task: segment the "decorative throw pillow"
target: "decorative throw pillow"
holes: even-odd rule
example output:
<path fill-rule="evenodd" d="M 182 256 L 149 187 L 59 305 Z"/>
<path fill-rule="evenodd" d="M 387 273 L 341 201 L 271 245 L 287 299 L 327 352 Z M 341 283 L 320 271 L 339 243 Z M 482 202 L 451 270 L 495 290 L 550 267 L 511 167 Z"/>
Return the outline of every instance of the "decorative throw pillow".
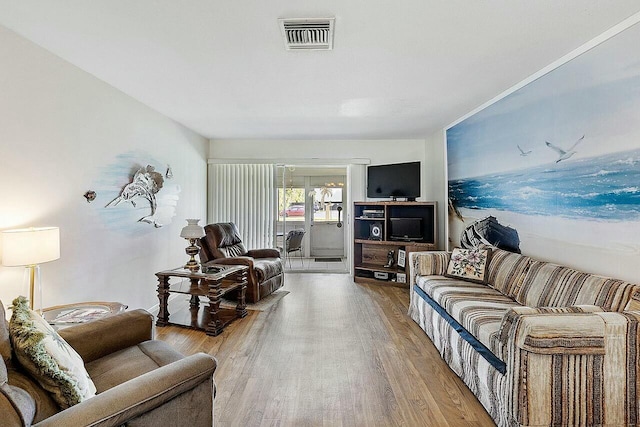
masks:
<path fill-rule="evenodd" d="M 467 249 L 455 248 L 452 252 L 445 276 L 447 277 L 458 278 L 473 282 L 485 284 L 488 276 L 487 273 L 491 252 L 491 248 L 475 248 Z"/>
<path fill-rule="evenodd" d="M 29 309 L 27 299 L 21 296 L 13 300 L 12 315 L 9 327 L 10 335 L 16 357 L 21 364 L 42 387 L 51 393 L 55 401 L 64 409 L 96 395 L 96 389 L 85 368 L 83 360 L 77 353 L 40 315 Z"/>

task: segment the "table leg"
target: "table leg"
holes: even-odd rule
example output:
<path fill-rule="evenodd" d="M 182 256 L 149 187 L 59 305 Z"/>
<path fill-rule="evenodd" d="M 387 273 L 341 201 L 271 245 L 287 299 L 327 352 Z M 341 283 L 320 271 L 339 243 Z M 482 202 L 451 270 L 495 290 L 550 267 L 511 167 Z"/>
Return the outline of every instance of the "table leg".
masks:
<path fill-rule="evenodd" d="M 198 295 L 192 294 L 190 300 L 190 309 L 193 309 L 198 310 L 200 301 Z M 199 279 L 195 278 L 190 278 L 192 288 L 197 288 L 199 283 Z"/>
<path fill-rule="evenodd" d="M 168 303 L 169 291 L 169 276 L 157 276 L 159 282 L 158 286 L 159 310 L 156 323 L 157 326 L 167 326 L 169 319 Z"/>
<path fill-rule="evenodd" d="M 236 305 L 236 315 L 240 318 L 247 316 L 247 304 L 246 300 L 247 286 L 247 282 L 246 280 L 242 283 L 242 287 L 240 288 L 240 292 L 238 292 L 238 305 Z"/>
<path fill-rule="evenodd" d="M 220 319 L 219 314 L 221 298 L 220 283 L 219 281 L 214 283 L 209 282 L 209 290 L 208 294 L 209 300 L 208 308 L 210 317 L 210 320 L 206 328 L 206 335 L 216 336 L 223 332 L 223 325 Z"/>

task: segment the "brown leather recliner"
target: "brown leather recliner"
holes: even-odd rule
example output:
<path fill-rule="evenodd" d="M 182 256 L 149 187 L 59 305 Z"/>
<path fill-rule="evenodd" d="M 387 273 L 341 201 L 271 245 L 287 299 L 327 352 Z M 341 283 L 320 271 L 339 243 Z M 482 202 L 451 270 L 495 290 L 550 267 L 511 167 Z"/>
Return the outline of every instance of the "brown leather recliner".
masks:
<path fill-rule="evenodd" d="M 259 249 L 247 250 L 242 242 L 237 226 L 233 223 L 217 223 L 204 226 L 205 235 L 200 241 L 200 259 L 204 267 L 209 263 L 237 265 L 241 264 L 249 267 L 246 301 L 253 304 L 268 295 L 283 285 L 283 270 L 279 251 L 275 249 Z"/>

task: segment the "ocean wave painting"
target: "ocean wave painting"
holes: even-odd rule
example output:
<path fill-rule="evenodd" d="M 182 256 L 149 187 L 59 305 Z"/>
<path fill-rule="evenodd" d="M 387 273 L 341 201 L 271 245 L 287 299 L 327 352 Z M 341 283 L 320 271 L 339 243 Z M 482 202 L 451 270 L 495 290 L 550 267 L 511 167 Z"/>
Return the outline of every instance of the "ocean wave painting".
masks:
<path fill-rule="evenodd" d="M 609 221 L 640 221 L 640 149 L 626 151 L 563 163 L 552 166 L 546 165 L 499 174 L 491 174 L 479 177 L 458 179 L 449 181 L 449 199 L 456 208 L 483 209 L 497 209 L 531 215 L 556 216 L 570 218 L 582 218 Z"/>
<path fill-rule="evenodd" d="M 584 51 L 579 55 L 448 128 L 446 132 L 447 169 L 449 210 L 447 235 L 450 248 L 460 245 L 460 233 L 473 222 L 492 216 L 502 225 L 515 229 L 520 237 L 520 248 L 524 254 L 640 283 L 640 149 L 640 48 L 640 24 L 636 23 Z"/>

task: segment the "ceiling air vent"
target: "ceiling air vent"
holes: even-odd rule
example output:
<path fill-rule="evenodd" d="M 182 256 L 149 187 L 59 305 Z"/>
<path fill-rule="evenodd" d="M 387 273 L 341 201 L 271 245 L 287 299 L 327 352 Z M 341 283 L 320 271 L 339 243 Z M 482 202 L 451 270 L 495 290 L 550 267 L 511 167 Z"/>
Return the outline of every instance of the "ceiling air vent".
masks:
<path fill-rule="evenodd" d="M 284 39 L 286 50 L 332 50 L 333 46 L 333 38 L 335 18 L 297 18 L 293 19 L 278 19 Z"/>

